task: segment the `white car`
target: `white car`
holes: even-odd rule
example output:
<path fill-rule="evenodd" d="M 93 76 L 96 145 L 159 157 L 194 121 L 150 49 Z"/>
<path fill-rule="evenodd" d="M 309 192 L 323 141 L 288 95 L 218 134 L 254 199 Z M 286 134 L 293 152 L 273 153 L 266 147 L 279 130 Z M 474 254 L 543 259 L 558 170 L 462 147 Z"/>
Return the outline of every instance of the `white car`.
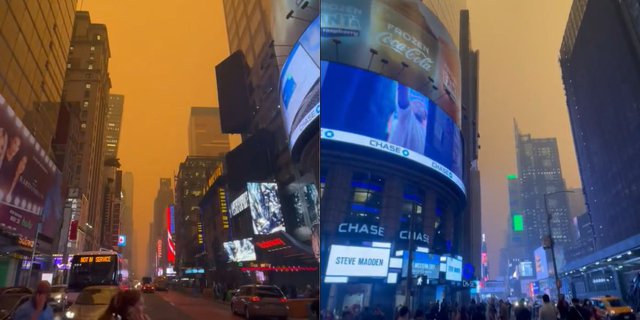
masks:
<path fill-rule="evenodd" d="M 91 286 L 85 288 L 80 294 L 73 305 L 71 305 L 65 313 L 65 319 L 82 320 L 92 320 L 99 319 L 106 311 L 112 299 L 120 290 L 118 286 Z"/>

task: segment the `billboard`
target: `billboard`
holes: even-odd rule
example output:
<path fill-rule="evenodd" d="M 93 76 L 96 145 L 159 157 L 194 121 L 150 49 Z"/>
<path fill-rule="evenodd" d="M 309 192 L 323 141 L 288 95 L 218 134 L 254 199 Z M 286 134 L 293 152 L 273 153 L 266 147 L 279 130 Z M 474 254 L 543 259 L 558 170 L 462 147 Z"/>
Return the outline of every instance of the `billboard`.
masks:
<path fill-rule="evenodd" d="M 433 100 L 459 127 L 461 115 L 461 69 L 458 51 L 449 33 L 439 20 L 421 1 L 415 0 L 326 0 L 322 2 L 321 55 L 323 59 L 338 62 L 379 73 L 387 77 L 400 81 L 405 85 L 414 89 Z"/>
<path fill-rule="evenodd" d="M 167 261 L 170 263 L 174 264 L 175 262 L 175 244 L 172 238 L 172 233 L 168 231 L 167 238 Z"/>
<path fill-rule="evenodd" d="M 247 183 L 247 190 L 252 217 L 253 228 L 255 235 L 262 235 L 269 234 L 280 231 L 285 231 L 284 220 L 281 210 L 281 205 L 278 196 L 278 188 L 276 183 Z"/>
<path fill-rule="evenodd" d="M 47 155 L 47 151 L 40 146 L 35 138 L 18 117 L 10 106 L 6 104 L 4 98 L 0 95 L 0 226 L 5 232 L 33 239 L 38 227 L 38 223 L 43 222 L 41 232 L 52 239 L 59 230 L 62 219 L 62 197 L 60 189 L 62 176 L 53 162 Z"/>
<path fill-rule="evenodd" d="M 455 281 L 462 281 L 462 260 L 451 257 L 447 257 L 447 260 L 446 265 L 447 263 L 445 278 L 446 280 Z"/>
<path fill-rule="evenodd" d="M 252 238 L 245 238 L 247 239 L 237 240 L 222 243 L 230 262 L 235 262 L 252 261 L 256 260 L 255 248 L 252 242 Z"/>
<path fill-rule="evenodd" d="M 424 276 L 430 279 L 438 279 L 440 271 L 439 269 L 440 265 L 440 256 L 421 252 L 413 252 L 413 262 L 412 273 L 413 277 Z M 403 261 L 402 276 L 407 278 L 408 268 L 408 251 L 404 251 L 403 257 Z"/>
<path fill-rule="evenodd" d="M 326 276 L 340 276 L 371 277 L 387 277 L 390 257 L 390 248 L 384 248 L 362 247 L 337 245 L 332 245 L 330 251 L 327 268 Z"/>
<path fill-rule="evenodd" d="M 462 140 L 460 130 L 451 118 L 438 107 L 435 102 L 416 91 L 390 79 L 371 72 L 336 63 L 322 61 L 322 99 L 325 111 L 321 118 L 322 133 L 320 138 L 355 144 L 393 154 L 399 157 L 409 159 L 434 170 L 457 185 L 464 190 L 462 179 Z"/>
<path fill-rule="evenodd" d="M 320 114 L 320 19 L 316 18 L 303 33 L 298 41 L 293 47 L 282 69 L 280 77 L 280 86 L 281 102 L 285 126 L 289 137 L 289 145 L 292 149 L 300 136 L 304 131 Z"/>
<path fill-rule="evenodd" d="M 549 277 L 549 273 L 546 250 L 542 247 L 538 247 L 534 252 L 535 261 L 536 277 L 537 280 L 545 279 Z"/>
<path fill-rule="evenodd" d="M 231 217 L 235 216 L 236 215 L 244 210 L 249 207 L 249 200 L 247 192 L 243 192 L 239 197 L 232 201 L 230 209 L 230 213 Z"/>
<path fill-rule="evenodd" d="M 167 213 L 167 215 L 169 230 L 172 234 L 175 234 L 175 209 L 174 205 L 170 205 L 168 208 Z"/>
<path fill-rule="evenodd" d="M 126 245 L 126 235 L 118 235 L 117 246 L 120 247 L 125 247 Z"/>
<path fill-rule="evenodd" d="M 519 263 L 518 268 L 518 274 L 522 277 L 532 277 L 534 276 L 533 267 L 533 263 L 530 261 L 524 261 Z"/>

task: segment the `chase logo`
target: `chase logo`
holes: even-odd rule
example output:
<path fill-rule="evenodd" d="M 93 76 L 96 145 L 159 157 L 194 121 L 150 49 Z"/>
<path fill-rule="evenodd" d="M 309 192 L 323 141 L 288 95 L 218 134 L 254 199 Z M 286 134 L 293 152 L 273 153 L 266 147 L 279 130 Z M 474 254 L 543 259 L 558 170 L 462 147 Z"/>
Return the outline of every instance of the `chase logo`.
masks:
<path fill-rule="evenodd" d="M 324 135 L 325 137 L 330 139 L 334 137 L 335 135 L 336 134 L 332 131 L 330 130 L 326 130 L 328 131 L 325 131 Z"/>
<path fill-rule="evenodd" d="M 316 113 L 319 114 L 320 114 L 320 104 L 318 104 L 315 109 Z"/>
<path fill-rule="evenodd" d="M 402 151 L 402 155 L 405 157 L 408 157 L 410 153 L 407 149 L 403 149 Z"/>

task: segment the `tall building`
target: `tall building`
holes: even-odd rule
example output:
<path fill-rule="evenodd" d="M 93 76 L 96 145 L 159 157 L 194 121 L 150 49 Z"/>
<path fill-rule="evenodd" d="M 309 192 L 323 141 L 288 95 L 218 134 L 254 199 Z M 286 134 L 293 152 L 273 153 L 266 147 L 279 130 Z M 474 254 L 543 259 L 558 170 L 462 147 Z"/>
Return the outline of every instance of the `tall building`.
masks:
<path fill-rule="evenodd" d="M 175 179 L 176 190 L 175 191 L 175 220 L 176 236 L 175 240 L 176 246 L 176 269 L 195 268 L 195 267 L 204 268 L 206 263 L 204 239 L 203 234 L 201 214 L 199 204 L 203 197 L 208 185 L 208 180 L 214 170 L 222 160 L 222 157 L 205 157 L 189 156 L 180 165 L 178 173 Z M 167 233 L 165 228 L 163 233 Z M 166 222 L 166 213 L 164 216 Z"/>
<path fill-rule="evenodd" d="M 568 244 L 571 240 L 569 208 L 566 193 L 554 193 L 565 190 L 565 183 L 562 174 L 559 157 L 557 142 L 556 138 L 532 138 L 530 134 L 522 134 L 514 120 L 514 126 L 518 175 L 517 174 L 518 187 L 520 192 L 519 203 L 522 219 L 522 231 L 528 254 L 532 254 L 536 247 L 540 246 L 543 238 L 549 234 L 549 228 L 547 220 L 547 214 L 551 214 L 551 235 L 556 245 Z M 513 220 L 520 215 L 512 213 Z"/>
<path fill-rule="evenodd" d="M 154 275 L 157 275 L 159 269 L 165 270 L 166 266 L 166 260 L 161 259 L 166 256 L 166 249 L 165 245 L 167 236 L 166 231 L 166 208 L 174 202 L 174 191 L 171 186 L 171 178 L 160 178 L 159 188 L 154 203 L 154 210 L 153 221 L 151 229 L 151 249 L 155 248 L 154 255 L 155 258 L 149 263 L 153 265 Z"/>
<path fill-rule="evenodd" d="M 466 10 L 466 0 L 451 0 L 447 1 L 435 0 L 422 0 L 423 3 L 435 14 L 445 27 L 451 34 L 454 42 L 461 50 L 465 45 L 465 41 L 462 37 L 462 33 L 464 33 L 464 24 L 468 24 L 468 21 L 466 22 L 461 21 L 461 12 L 467 17 L 462 17 L 463 20 L 468 18 L 468 10 Z M 462 38 L 457 38 L 459 34 Z M 460 54 L 463 54 L 462 49 Z"/>
<path fill-rule="evenodd" d="M 105 139 L 105 159 L 113 158 L 117 158 L 123 112 L 124 100 L 124 96 L 116 94 L 109 94 L 109 103 L 105 128 L 106 132 Z"/>
<path fill-rule="evenodd" d="M 640 24 L 640 14 L 637 1 L 598 1 L 576 0 L 572 6 L 560 52 L 560 62 L 577 158 L 587 207 L 591 214 L 596 232 L 596 245 L 599 250 L 624 242 L 637 243 L 640 238 L 640 216 L 628 214 L 640 210 L 640 168 L 634 164 L 640 153 L 640 141 L 635 139 L 640 121 L 640 111 L 638 107 L 640 93 L 637 89 L 640 85 L 640 53 L 638 48 Z M 615 106 L 615 112 L 602 112 L 602 106 Z M 619 222 L 624 216 L 624 223 Z"/>
<path fill-rule="evenodd" d="M 137 270 L 137 267 L 140 262 L 139 259 L 134 259 L 134 246 L 137 246 L 137 242 L 134 239 L 134 213 L 133 209 L 134 197 L 134 177 L 132 172 L 125 172 L 122 173 L 122 207 L 120 225 L 120 234 L 126 236 L 127 243 L 123 250 L 123 257 L 129 261 L 129 268 L 132 270 Z"/>
<path fill-rule="evenodd" d="M 51 154 L 51 141 L 55 133 L 63 86 L 71 38 L 74 24 L 76 0 L 47 0 L 30 2 L 2 0 L 0 4 L 0 94 L 13 109 L 41 146 Z"/>
<path fill-rule="evenodd" d="M 80 200 L 84 197 L 89 207 L 79 209 L 79 215 L 72 216 L 71 220 L 78 220 L 79 236 L 75 247 L 79 250 L 96 249 L 100 247 L 100 233 L 102 229 L 102 216 L 104 205 L 104 189 L 106 180 L 104 174 L 105 124 L 109 103 L 109 91 L 111 87 L 111 83 L 108 71 L 110 50 L 106 25 L 92 23 L 88 12 L 78 11 L 76 15 L 72 40 L 69 49 L 69 56 L 66 67 L 66 74 L 62 99 L 63 103 L 71 103 L 79 109 L 81 134 L 80 141 L 81 150 L 77 156 L 80 160 L 76 168 L 74 178 L 70 186 L 76 191 L 69 197 Z"/>
<path fill-rule="evenodd" d="M 451 7 L 450 11 L 459 12 L 459 47 L 461 67 L 462 105 L 461 103 L 462 115 L 461 122 L 464 151 L 463 163 L 464 171 L 463 175 L 468 199 L 464 214 L 467 220 L 462 227 L 466 229 L 463 234 L 465 243 L 463 255 L 467 257 L 469 262 L 474 268 L 474 276 L 477 280 L 482 278 L 481 269 L 482 260 L 480 248 L 482 244 L 481 197 L 480 170 L 478 166 L 479 136 L 479 51 L 472 48 L 471 41 L 470 15 L 468 10 L 460 10 L 459 7 L 464 7 L 464 1 L 447 2 Z M 441 5 L 446 2 L 437 2 Z M 439 18 L 443 16 L 438 14 Z"/>
<path fill-rule="evenodd" d="M 208 107 L 192 107 L 189 122 L 188 132 L 189 150 L 189 155 L 194 156 L 220 156 L 228 152 L 230 148 L 228 135 L 222 133 L 220 118 L 220 113 L 218 108 Z"/>

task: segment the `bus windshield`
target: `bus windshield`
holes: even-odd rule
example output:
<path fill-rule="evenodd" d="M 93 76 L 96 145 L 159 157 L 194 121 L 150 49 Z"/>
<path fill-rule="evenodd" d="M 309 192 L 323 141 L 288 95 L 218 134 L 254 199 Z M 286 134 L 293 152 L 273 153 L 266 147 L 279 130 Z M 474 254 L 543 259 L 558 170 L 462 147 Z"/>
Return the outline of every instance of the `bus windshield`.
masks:
<path fill-rule="evenodd" d="M 79 291 L 88 286 L 99 285 L 118 285 L 118 259 L 117 255 L 75 255 L 72 260 L 72 264 L 70 272 L 68 288 L 72 291 Z"/>

